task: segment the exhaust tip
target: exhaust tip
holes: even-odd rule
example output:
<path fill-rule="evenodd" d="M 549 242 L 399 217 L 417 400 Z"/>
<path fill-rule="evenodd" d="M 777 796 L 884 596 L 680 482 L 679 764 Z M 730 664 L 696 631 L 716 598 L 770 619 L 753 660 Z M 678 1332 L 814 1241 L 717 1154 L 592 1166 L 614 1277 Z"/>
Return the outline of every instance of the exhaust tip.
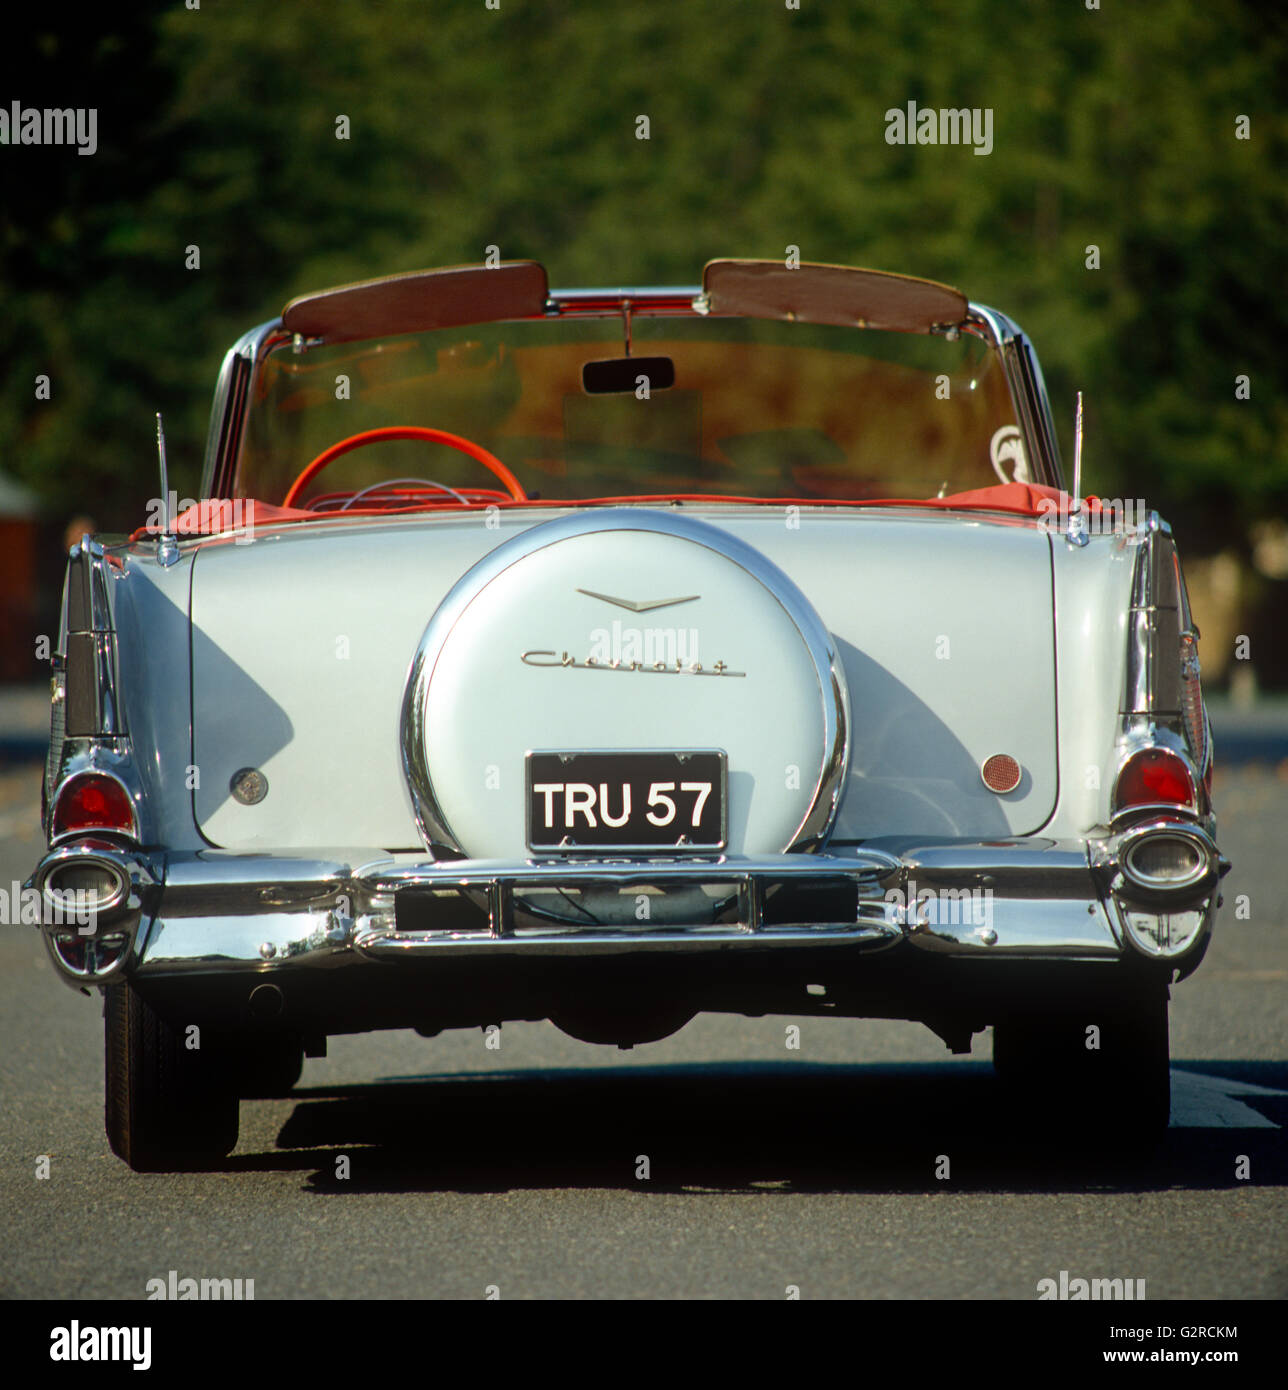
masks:
<path fill-rule="evenodd" d="M 268 1021 L 280 1017 L 284 1008 L 284 997 L 281 990 L 277 985 L 269 983 L 261 983 L 252 990 L 249 997 L 249 1006 L 252 1016 L 258 1020 Z"/>
<path fill-rule="evenodd" d="M 1217 857 L 1209 841 L 1189 828 L 1178 826 L 1148 827 L 1129 839 L 1123 848 L 1120 865 L 1124 879 L 1135 888 L 1152 895 L 1191 895 L 1192 891 L 1208 885 L 1217 878 Z"/>
<path fill-rule="evenodd" d="M 51 865 L 40 878 L 39 887 L 50 922 L 74 921 L 82 925 L 93 925 L 97 919 L 114 913 L 123 907 L 129 895 L 131 884 L 127 875 L 117 863 L 90 852 L 77 852 Z"/>

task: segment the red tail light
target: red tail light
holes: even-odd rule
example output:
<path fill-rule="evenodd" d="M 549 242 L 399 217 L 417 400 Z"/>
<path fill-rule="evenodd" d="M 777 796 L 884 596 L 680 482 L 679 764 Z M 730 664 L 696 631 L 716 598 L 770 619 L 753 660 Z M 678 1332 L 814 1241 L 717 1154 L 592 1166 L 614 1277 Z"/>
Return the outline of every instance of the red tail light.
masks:
<path fill-rule="evenodd" d="M 1147 748 L 1134 753 L 1120 772 L 1115 793 L 1115 810 L 1119 811 L 1136 806 L 1163 804 L 1192 808 L 1196 806 L 1196 791 L 1193 774 L 1186 760 L 1166 748 Z"/>
<path fill-rule="evenodd" d="M 52 820 L 52 835 L 56 837 L 67 833 L 89 830 L 109 830 L 132 836 L 137 834 L 134 810 L 130 797 L 122 785 L 112 777 L 102 773 L 88 772 L 75 775 L 64 784 L 56 797 Z"/>

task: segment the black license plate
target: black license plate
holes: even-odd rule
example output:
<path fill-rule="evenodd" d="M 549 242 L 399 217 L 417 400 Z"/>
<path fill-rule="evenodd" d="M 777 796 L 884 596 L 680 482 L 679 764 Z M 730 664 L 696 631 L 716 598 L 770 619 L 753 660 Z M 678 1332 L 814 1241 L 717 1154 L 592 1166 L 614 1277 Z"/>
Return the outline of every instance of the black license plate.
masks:
<path fill-rule="evenodd" d="M 534 849 L 645 849 L 668 848 L 723 849 L 726 842 L 726 754 L 714 751 L 531 752 L 527 757 L 527 797 L 528 845 Z"/>

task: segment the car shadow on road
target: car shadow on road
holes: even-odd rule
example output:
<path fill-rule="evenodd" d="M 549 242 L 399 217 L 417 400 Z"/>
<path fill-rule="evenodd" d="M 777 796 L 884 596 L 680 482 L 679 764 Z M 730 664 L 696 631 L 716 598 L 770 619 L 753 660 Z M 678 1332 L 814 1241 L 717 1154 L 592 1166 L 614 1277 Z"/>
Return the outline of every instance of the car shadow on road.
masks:
<path fill-rule="evenodd" d="M 857 1066 L 793 1063 L 746 1063 L 428 1075 L 292 1093 L 293 1111 L 276 1138 L 276 1153 L 237 1155 L 224 1164 L 229 1170 L 309 1169 L 308 1188 L 321 1193 L 629 1188 L 644 1192 L 793 1190 L 817 1192 L 1050 1191 L 1156 1191 L 1288 1184 L 1288 1162 L 1281 1126 L 1288 1125 L 1288 1063 L 1182 1063 L 1173 1066 L 1173 1122 L 1163 1142 L 1148 1156 L 1123 1152 L 1108 1139 L 1036 1128 L 1028 1115 L 1017 1113 L 986 1063 Z M 349 1156 L 348 1178 L 337 1177 L 341 1154 Z"/>

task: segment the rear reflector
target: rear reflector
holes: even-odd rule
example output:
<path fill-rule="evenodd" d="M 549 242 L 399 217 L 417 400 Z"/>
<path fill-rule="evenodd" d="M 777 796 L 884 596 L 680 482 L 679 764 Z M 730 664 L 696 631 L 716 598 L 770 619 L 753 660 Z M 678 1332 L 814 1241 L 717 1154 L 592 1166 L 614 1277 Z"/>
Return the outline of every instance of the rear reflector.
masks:
<path fill-rule="evenodd" d="M 1115 810 L 1119 811 L 1133 807 L 1159 804 L 1192 807 L 1196 806 L 1196 790 L 1192 772 L 1186 761 L 1176 753 L 1164 748 L 1147 748 L 1132 754 L 1120 772 L 1115 793 Z"/>
<path fill-rule="evenodd" d="M 981 775 L 986 787 L 998 794 L 1006 794 L 1016 789 L 1021 781 L 1021 768 L 1016 759 L 1008 754 L 993 754 L 985 760 L 981 768 Z"/>
<path fill-rule="evenodd" d="M 90 772 L 75 775 L 63 785 L 56 797 L 52 820 L 52 833 L 54 837 L 87 830 L 109 830 L 132 836 L 136 836 L 136 824 L 133 805 L 123 786 L 112 777 L 101 773 Z"/>

